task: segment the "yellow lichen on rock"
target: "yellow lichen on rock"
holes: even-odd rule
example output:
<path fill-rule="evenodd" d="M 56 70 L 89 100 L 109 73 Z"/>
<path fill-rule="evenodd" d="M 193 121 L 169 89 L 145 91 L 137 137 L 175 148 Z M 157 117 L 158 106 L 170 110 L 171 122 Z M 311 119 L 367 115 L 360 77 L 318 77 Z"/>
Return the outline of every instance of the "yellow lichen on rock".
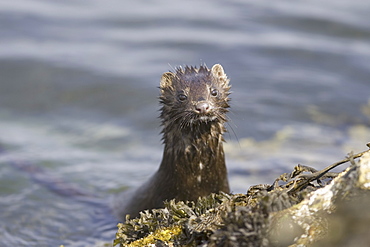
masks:
<path fill-rule="evenodd" d="M 169 241 L 173 240 L 173 238 L 182 233 L 182 228 L 179 226 L 172 226 L 174 227 L 169 227 L 161 229 L 156 230 L 155 232 L 149 235 L 148 236 L 133 242 L 127 245 L 129 247 L 133 247 L 152 246 L 150 245 L 156 246 L 157 241 L 158 242 L 164 242 L 165 244 L 169 244 Z"/>

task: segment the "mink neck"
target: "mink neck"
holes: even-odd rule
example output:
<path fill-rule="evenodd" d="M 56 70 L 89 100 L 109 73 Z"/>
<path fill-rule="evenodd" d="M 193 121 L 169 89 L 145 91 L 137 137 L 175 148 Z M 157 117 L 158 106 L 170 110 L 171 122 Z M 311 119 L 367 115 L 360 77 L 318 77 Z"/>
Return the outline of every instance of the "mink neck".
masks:
<path fill-rule="evenodd" d="M 163 138 L 165 146 L 162 162 L 159 171 L 162 172 L 179 175 L 179 180 L 191 174 L 194 178 L 201 174 L 204 180 L 208 176 L 216 177 L 216 179 L 224 179 L 225 174 L 225 161 L 223 149 L 223 134 L 225 130 L 223 123 L 218 121 L 210 121 L 208 122 L 200 122 L 186 127 L 175 124 L 176 125 L 167 125 L 164 122 Z M 217 174 L 219 169 L 220 174 Z"/>

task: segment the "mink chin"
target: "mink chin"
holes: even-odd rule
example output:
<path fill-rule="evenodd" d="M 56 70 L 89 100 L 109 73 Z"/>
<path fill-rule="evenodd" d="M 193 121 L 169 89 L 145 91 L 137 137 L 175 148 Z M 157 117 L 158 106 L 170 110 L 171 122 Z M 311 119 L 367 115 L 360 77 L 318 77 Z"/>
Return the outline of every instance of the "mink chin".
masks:
<path fill-rule="evenodd" d="M 210 70 L 203 64 L 199 68 L 186 66 L 177 68 L 175 72 L 167 72 L 162 75 L 160 83 L 160 96 L 162 128 L 164 148 L 162 160 L 159 169 L 149 180 L 136 190 L 121 195 L 115 199 L 115 210 L 119 217 L 124 220 L 127 213 L 134 218 L 143 210 L 163 207 L 163 201 L 173 199 L 187 201 L 195 201 L 198 197 L 221 192 L 229 193 L 229 186 L 223 146 L 223 134 L 226 130 L 224 125 L 227 121 L 226 113 L 228 113 L 230 88 L 229 81 L 221 65 L 215 64 Z"/>

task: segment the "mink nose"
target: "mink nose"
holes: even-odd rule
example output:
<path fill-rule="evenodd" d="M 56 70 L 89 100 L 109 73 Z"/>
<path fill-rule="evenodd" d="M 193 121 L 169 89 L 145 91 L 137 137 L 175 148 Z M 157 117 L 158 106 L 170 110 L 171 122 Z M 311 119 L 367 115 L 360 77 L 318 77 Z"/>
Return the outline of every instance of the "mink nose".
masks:
<path fill-rule="evenodd" d="M 196 112 L 202 114 L 209 112 L 210 109 L 210 105 L 206 102 L 199 102 L 201 103 L 197 103 L 195 107 Z"/>

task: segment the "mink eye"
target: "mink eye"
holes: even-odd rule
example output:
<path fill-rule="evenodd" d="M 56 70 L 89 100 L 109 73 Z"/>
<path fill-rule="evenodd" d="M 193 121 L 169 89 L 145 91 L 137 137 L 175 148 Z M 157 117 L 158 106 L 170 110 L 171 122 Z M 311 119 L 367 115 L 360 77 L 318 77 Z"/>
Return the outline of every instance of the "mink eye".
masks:
<path fill-rule="evenodd" d="M 187 96 L 185 94 L 181 93 L 179 93 L 177 97 L 178 97 L 178 100 L 182 102 L 186 100 L 187 98 Z"/>
<path fill-rule="evenodd" d="M 218 96 L 218 92 L 219 93 L 217 89 L 211 89 L 210 94 L 212 94 L 210 95 L 214 97 Z"/>

